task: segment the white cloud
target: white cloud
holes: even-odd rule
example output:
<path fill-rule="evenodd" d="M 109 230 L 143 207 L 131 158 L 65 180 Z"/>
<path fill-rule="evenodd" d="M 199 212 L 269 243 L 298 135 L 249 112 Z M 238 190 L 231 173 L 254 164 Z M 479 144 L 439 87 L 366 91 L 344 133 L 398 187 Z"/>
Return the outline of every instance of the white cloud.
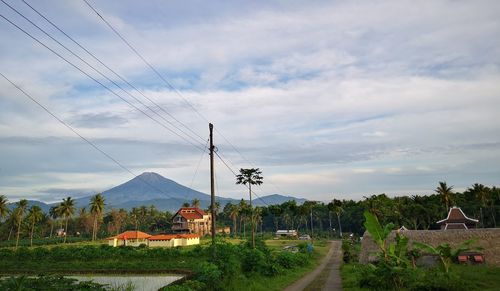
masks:
<path fill-rule="evenodd" d="M 94 4 L 174 85 L 182 88 L 182 94 L 251 160 L 277 182 L 284 191 L 320 200 L 334 192 L 354 195 L 432 189 L 435 182 L 447 178 L 466 182 L 479 180 L 490 184 L 499 173 L 494 164 L 499 162 L 500 118 L 495 109 L 500 107 L 500 50 L 499 4 L 495 1 L 466 2 L 448 1 L 416 2 L 408 1 L 385 1 L 358 3 L 307 2 L 297 1 L 292 4 L 260 2 L 228 5 L 217 2 L 205 3 L 172 3 L 108 2 Z M 118 99 L 2 21 L 0 31 L 9 41 L 0 43 L 2 71 L 87 137 L 99 141 L 108 139 L 134 141 L 156 148 L 157 144 L 169 145 L 174 152 L 184 142 Z M 206 137 L 207 126 L 176 94 L 170 91 L 82 4 L 48 1 L 32 3 L 138 87 L 149 97 L 194 129 L 201 136 Z M 0 80 L 0 138 L 12 141 L 21 138 L 75 138 L 72 134 L 5 82 Z M 107 149 L 138 171 L 153 169 L 184 184 L 189 183 L 199 156 L 196 151 L 169 156 L 161 153 L 161 163 L 151 154 L 142 154 L 143 146 L 104 144 Z M 74 176 L 63 175 L 70 167 L 49 154 L 46 159 L 36 160 L 50 168 L 26 176 L 22 188 L 12 176 L 13 171 L 3 168 L 4 178 L 0 180 L 0 192 L 10 194 L 30 190 L 67 187 L 82 188 Z M 116 170 L 96 163 L 95 170 L 103 179 L 94 179 L 91 188 L 100 189 L 118 181 Z M 220 186 L 227 195 L 237 197 L 242 195 L 230 174 L 220 170 Z M 218 135 L 215 142 L 238 167 L 250 166 Z M 40 154 L 65 149 L 67 143 L 35 145 Z M 23 145 L 15 155 L 32 157 L 33 148 Z M 194 186 L 204 192 L 208 189 L 206 181 L 199 178 Z M 0 159 L 13 154 L 13 149 L 0 151 Z M 271 184 L 263 187 L 265 193 L 278 192 Z M 77 175 L 90 175 L 88 167 L 82 167 Z M 48 169 L 53 174 L 42 183 L 40 179 Z M 17 166 L 28 169 L 31 161 L 27 159 Z M 15 3 L 18 7 L 32 16 L 22 3 Z M 2 5 L 2 13 L 12 14 Z M 141 162 L 131 156 L 143 157 Z"/>

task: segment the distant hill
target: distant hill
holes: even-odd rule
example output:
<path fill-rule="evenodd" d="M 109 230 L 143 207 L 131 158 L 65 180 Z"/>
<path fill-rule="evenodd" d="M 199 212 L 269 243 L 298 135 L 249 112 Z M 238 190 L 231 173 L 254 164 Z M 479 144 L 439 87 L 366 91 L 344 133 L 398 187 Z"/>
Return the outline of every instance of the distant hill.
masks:
<path fill-rule="evenodd" d="M 190 202 L 195 198 L 200 200 L 200 207 L 206 209 L 210 204 L 210 195 L 195 190 L 177 183 L 156 173 L 150 172 L 146 172 L 124 183 L 103 192 L 102 193 L 105 199 L 106 209 L 115 208 L 123 208 L 129 210 L 134 207 L 154 205 L 158 209 L 164 211 L 175 211 L 186 202 Z M 254 197 L 254 206 L 263 206 L 275 204 L 280 204 L 294 199 L 299 205 L 306 201 L 306 199 L 276 194 L 266 196 L 262 196 L 261 199 Z M 28 206 L 37 205 L 41 207 L 44 212 L 48 212 L 51 206 L 59 204 L 58 203 L 48 204 L 40 201 L 30 200 Z M 91 196 L 88 196 L 75 199 L 75 204 L 77 208 L 84 207 L 88 207 Z M 216 197 L 222 208 L 229 202 L 235 203 L 239 203 L 240 199 Z M 15 207 L 13 203 L 9 205 L 10 209 Z M 249 197 L 244 197 L 247 202 Z"/>
<path fill-rule="evenodd" d="M 49 209 L 50 209 L 51 205 L 40 201 L 34 200 L 28 200 L 28 205 L 27 210 L 30 208 L 34 205 L 35 205 L 39 206 L 42 210 L 43 212 L 48 213 Z M 8 203 L 8 206 L 9 210 L 13 210 L 16 206 L 16 203 Z"/>
<path fill-rule="evenodd" d="M 297 198 L 290 196 L 285 196 L 278 194 L 270 194 L 272 195 L 262 196 L 259 198 L 254 198 L 254 203 L 252 203 L 256 206 L 264 206 L 268 205 L 281 204 L 288 201 L 295 200 L 299 206 L 300 205 L 303 204 L 308 199 L 301 198 Z"/>

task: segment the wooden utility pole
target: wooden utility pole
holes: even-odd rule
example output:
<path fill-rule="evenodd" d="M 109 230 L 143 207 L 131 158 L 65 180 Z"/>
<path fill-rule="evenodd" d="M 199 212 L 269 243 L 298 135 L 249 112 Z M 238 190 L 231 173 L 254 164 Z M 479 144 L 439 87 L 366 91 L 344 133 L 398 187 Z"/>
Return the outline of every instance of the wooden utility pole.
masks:
<path fill-rule="evenodd" d="M 210 148 L 209 147 L 210 154 L 210 171 L 211 193 L 211 226 L 212 245 L 215 251 L 215 242 L 216 232 L 215 221 L 216 217 L 215 208 L 215 203 L 214 170 L 214 156 L 213 133 L 213 124 L 209 123 L 209 132 Z"/>

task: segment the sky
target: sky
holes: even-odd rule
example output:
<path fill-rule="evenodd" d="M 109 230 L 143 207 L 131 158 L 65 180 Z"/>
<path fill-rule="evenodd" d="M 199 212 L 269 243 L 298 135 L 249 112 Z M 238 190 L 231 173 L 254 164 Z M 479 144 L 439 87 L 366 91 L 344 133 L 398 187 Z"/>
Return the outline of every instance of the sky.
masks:
<path fill-rule="evenodd" d="M 0 17 L 0 71 L 61 119 L 136 175 L 145 172 L 154 172 L 205 193 L 210 191 L 208 153 L 202 151 L 208 137 L 208 120 L 215 125 L 214 142 L 220 155 L 231 169 L 258 167 L 263 171 L 264 184 L 255 191 L 260 196 L 277 193 L 326 202 L 334 198 L 355 199 L 386 192 L 389 196 L 432 194 L 439 181 L 445 181 L 459 192 L 476 182 L 491 186 L 500 184 L 500 1 L 114 1 L 87 0 L 157 71 L 168 84 L 162 80 L 110 30 L 102 20 L 82 1 L 44 0 L 24 0 L 140 91 L 136 91 L 83 51 L 21 1 L 3 0 L 103 74 L 98 73 L 33 26 L 4 3 L 0 3 L 0 13 L 111 90 L 104 88 Z M 24 198 L 53 202 L 67 196 L 80 197 L 108 189 L 135 177 L 80 139 L 0 76 L 0 193 L 12 201 Z M 217 195 L 239 199 L 247 196 L 245 188 L 235 184 L 235 177 L 220 160 L 216 159 Z M 189 139 L 170 124 L 191 135 Z"/>

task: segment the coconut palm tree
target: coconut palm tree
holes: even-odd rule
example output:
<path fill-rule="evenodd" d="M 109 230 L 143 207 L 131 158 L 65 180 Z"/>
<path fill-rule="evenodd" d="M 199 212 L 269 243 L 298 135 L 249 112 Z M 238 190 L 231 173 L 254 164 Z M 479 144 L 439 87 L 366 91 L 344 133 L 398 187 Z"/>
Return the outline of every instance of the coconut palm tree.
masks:
<path fill-rule="evenodd" d="M 475 197 L 479 202 L 480 206 L 480 210 L 481 224 L 484 229 L 485 223 L 483 213 L 483 208 L 486 207 L 487 203 L 489 200 L 490 189 L 489 188 L 484 186 L 483 184 L 476 183 L 472 185 L 472 188 L 468 188 L 467 190 L 472 193 L 473 193 Z"/>
<path fill-rule="evenodd" d="M 66 243 L 68 230 L 68 221 L 71 216 L 73 216 L 75 209 L 75 205 L 74 200 L 70 197 L 66 197 L 68 198 L 63 198 L 63 200 L 60 204 L 57 209 L 59 213 L 59 215 L 63 217 L 65 221 L 65 228 L 64 243 Z"/>
<path fill-rule="evenodd" d="M 235 237 L 237 233 L 237 219 L 240 213 L 238 205 L 231 204 L 229 213 L 229 217 L 232 219 L 233 223 L 233 233 Z"/>
<path fill-rule="evenodd" d="M 192 207 L 199 208 L 200 206 L 200 200 L 196 198 L 192 200 L 191 205 Z"/>
<path fill-rule="evenodd" d="M 50 237 L 52 237 L 53 233 L 54 224 L 55 224 L 57 219 L 59 216 L 58 209 L 57 211 L 58 206 L 52 206 L 49 210 L 49 217 L 51 220 L 50 225 L 51 223 Z"/>
<path fill-rule="evenodd" d="M 8 200 L 4 195 L 0 195 L 0 223 L 4 217 L 5 219 L 9 213 L 9 210 L 7 206 Z"/>
<path fill-rule="evenodd" d="M 446 208 L 446 212 L 448 212 L 449 209 L 453 199 L 452 200 L 453 192 L 452 193 L 453 186 L 448 187 L 446 182 L 441 182 L 440 180 L 439 185 L 436 189 L 435 192 L 441 196 L 441 198 L 445 204 Z"/>
<path fill-rule="evenodd" d="M 93 217 L 92 241 L 96 240 L 97 234 L 98 225 L 98 221 L 101 217 L 104 211 L 105 200 L 103 196 L 99 193 L 97 194 L 91 198 L 90 207 L 90 211 Z"/>
<path fill-rule="evenodd" d="M 342 212 L 344 211 L 342 207 L 342 203 L 340 200 L 334 199 L 333 202 L 333 212 L 336 214 L 338 222 L 339 228 L 339 232 L 341 239 L 342 237 L 342 228 L 340 218 Z"/>
<path fill-rule="evenodd" d="M 41 221 L 43 217 L 43 213 L 41 208 L 37 205 L 33 205 L 29 210 L 27 217 L 27 219 L 30 225 L 30 246 L 33 246 L 33 237 L 35 226 L 37 223 Z"/>
<path fill-rule="evenodd" d="M 22 221 L 24 217 L 28 203 L 27 199 L 23 199 L 16 203 L 16 207 L 14 211 L 14 217 L 17 223 L 17 230 L 16 245 L 16 249 L 17 249 L 19 241 L 20 234 Z"/>
<path fill-rule="evenodd" d="M 236 184 L 248 185 L 249 190 L 250 204 L 251 229 L 252 247 L 255 248 L 255 227 L 252 204 L 252 194 L 251 185 L 261 185 L 263 182 L 263 178 L 261 175 L 262 173 L 259 168 L 243 169 L 241 167 L 240 172 L 236 177 Z"/>

